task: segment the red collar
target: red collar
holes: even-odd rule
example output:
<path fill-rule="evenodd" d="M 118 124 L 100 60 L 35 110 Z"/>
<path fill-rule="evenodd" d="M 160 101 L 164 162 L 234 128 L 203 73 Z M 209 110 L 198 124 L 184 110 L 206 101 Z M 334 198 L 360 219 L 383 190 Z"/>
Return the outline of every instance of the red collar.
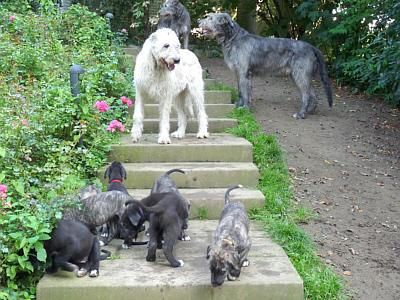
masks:
<path fill-rule="evenodd" d="M 117 183 L 122 183 L 122 180 L 120 179 L 113 179 L 115 180 L 111 180 L 110 183 L 119 182 Z"/>

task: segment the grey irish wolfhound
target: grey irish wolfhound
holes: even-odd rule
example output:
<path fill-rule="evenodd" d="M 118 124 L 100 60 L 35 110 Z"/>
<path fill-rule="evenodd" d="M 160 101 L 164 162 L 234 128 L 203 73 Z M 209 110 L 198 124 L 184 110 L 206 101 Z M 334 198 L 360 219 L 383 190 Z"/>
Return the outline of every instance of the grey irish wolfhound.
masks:
<path fill-rule="evenodd" d="M 166 0 L 161 8 L 159 13 L 160 15 L 160 19 L 158 24 L 158 28 L 169 28 L 175 32 L 179 38 L 181 35 L 183 39 L 183 48 L 188 49 L 189 36 L 191 30 L 190 21 L 190 17 L 189 13 L 185 7 L 177 0 Z"/>
<path fill-rule="evenodd" d="M 327 96 L 329 107 L 332 107 L 332 93 L 330 81 L 327 73 L 323 55 L 320 50 L 305 42 L 284 38 L 266 38 L 251 34 L 232 21 L 231 17 L 225 13 L 211 13 L 204 19 L 199 22 L 200 27 L 205 35 L 216 39 L 218 43 L 222 45 L 222 50 L 224 54 L 224 59 L 229 68 L 235 72 L 238 82 L 239 98 L 238 107 L 248 107 L 251 100 L 251 80 L 253 75 L 262 75 L 265 73 L 282 73 L 291 76 L 301 93 L 301 107 L 299 112 L 293 115 L 295 118 L 305 118 L 305 114 L 314 112 L 316 110 L 318 101 L 311 83 L 314 76 L 318 71 Z"/>

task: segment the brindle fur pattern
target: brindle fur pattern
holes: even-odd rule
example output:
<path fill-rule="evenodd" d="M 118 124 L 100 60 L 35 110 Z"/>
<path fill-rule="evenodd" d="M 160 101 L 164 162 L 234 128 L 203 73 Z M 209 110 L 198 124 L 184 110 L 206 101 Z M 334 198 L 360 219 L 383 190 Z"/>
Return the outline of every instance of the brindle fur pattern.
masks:
<path fill-rule="evenodd" d="M 248 266 L 247 256 L 251 246 L 251 240 L 249 236 L 249 229 L 250 223 L 244 205 L 239 202 L 231 202 L 229 199 L 229 194 L 231 190 L 241 187 L 240 185 L 229 187 L 225 195 L 225 205 L 222 211 L 217 229 L 213 234 L 212 243 L 207 250 L 207 260 L 208 258 L 211 274 L 211 283 L 213 287 L 222 285 L 226 277 L 230 280 L 236 280 L 240 274 L 242 266 Z"/>

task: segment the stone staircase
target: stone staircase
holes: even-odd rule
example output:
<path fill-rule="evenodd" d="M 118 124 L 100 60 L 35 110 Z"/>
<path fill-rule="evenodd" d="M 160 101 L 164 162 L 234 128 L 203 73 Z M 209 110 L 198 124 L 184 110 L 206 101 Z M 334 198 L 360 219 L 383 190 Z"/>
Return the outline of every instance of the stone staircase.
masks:
<path fill-rule="evenodd" d="M 193 240 L 189 242 L 179 242 L 176 247 L 176 255 L 185 261 L 184 267 L 175 269 L 169 267 L 161 250 L 157 252 L 157 263 L 150 263 L 145 261 L 146 246 L 136 246 L 128 250 L 121 250 L 121 241 L 113 241 L 109 248 L 118 259 L 101 262 L 99 278 L 76 278 L 65 272 L 60 272 L 55 276 L 46 276 L 39 282 L 37 298 L 41 299 L 170 299 L 272 299 L 303 299 L 303 285 L 301 280 L 283 250 L 269 239 L 256 221 L 251 224 L 251 235 L 253 242 L 249 257 L 251 265 L 243 270 L 239 281 L 225 283 L 222 288 L 212 289 L 210 282 L 210 275 L 205 257 L 206 248 L 210 241 L 224 203 L 224 194 L 228 185 L 241 183 L 245 188 L 233 190 L 230 198 L 241 202 L 249 209 L 262 206 L 265 200 L 263 194 L 256 188 L 259 177 L 258 168 L 253 164 L 252 145 L 246 140 L 223 132 L 225 128 L 235 126 L 236 120 L 226 117 L 234 106 L 231 102 L 230 92 L 207 90 L 205 94 L 206 110 L 209 116 L 209 125 L 210 137 L 206 139 L 196 139 L 197 122 L 193 120 L 188 122 L 187 135 L 183 140 L 172 139 L 172 145 L 157 145 L 158 121 L 158 109 L 156 103 L 147 103 L 145 107 L 144 134 L 139 143 L 131 143 L 129 136 L 122 136 L 119 143 L 113 145 L 109 160 L 118 160 L 124 163 L 127 173 L 125 184 L 134 198 L 140 199 L 148 195 L 151 187 L 156 179 L 167 170 L 177 168 L 185 169 L 186 174 L 175 173 L 171 175 L 176 182 L 183 196 L 191 202 L 190 219 L 188 233 Z M 176 116 L 172 115 L 171 132 L 176 129 Z M 214 84 L 214 80 L 206 79 L 206 84 L 208 88 Z M 101 179 L 104 169 L 98 172 Z"/>

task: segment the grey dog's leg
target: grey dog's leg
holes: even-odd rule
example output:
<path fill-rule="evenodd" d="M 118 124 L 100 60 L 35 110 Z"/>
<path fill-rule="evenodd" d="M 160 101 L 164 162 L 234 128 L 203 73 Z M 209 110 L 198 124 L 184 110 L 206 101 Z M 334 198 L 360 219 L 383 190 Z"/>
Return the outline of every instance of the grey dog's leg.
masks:
<path fill-rule="evenodd" d="M 188 49 L 189 38 L 189 34 L 191 33 L 188 32 L 184 32 L 183 35 L 183 47 L 184 49 Z"/>
<path fill-rule="evenodd" d="M 176 259 L 173 254 L 173 247 L 179 235 L 180 231 L 179 227 L 175 226 L 167 229 L 164 233 L 164 238 L 163 251 L 165 256 L 170 263 L 172 267 L 178 267 L 183 266 L 183 261 L 179 260 Z"/>
<path fill-rule="evenodd" d="M 238 72 L 238 83 L 239 97 L 239 101 L 237 104 L 238 107 L 242 107 L 249 108 L 249 107 L 251 100 L 252 89 L 251 84 L 251 76 L 246 72 L 247 73 L 242 72 Z"/>

